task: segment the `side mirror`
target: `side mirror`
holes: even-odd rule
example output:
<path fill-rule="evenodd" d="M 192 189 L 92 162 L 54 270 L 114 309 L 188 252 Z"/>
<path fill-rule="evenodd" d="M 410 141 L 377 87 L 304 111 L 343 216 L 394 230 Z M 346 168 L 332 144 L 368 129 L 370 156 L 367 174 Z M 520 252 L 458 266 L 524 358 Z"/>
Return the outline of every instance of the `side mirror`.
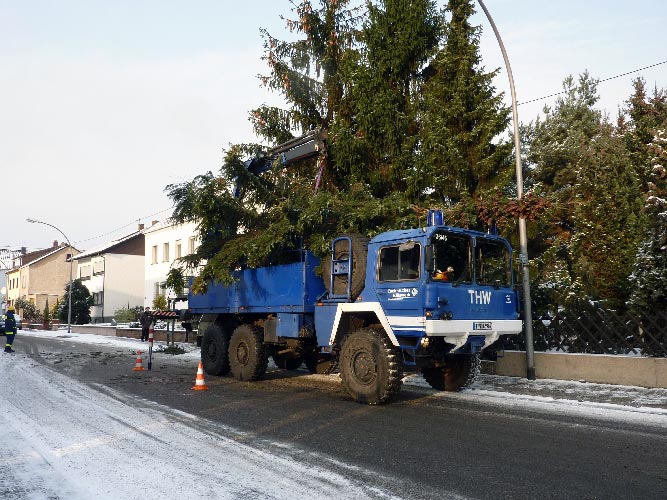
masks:
<path fill-rule="evenodd" d="M 435 269 L 434 250 L 432 245 L 427 245 L 425 248 L 425 272 L 432 273 Z"/>

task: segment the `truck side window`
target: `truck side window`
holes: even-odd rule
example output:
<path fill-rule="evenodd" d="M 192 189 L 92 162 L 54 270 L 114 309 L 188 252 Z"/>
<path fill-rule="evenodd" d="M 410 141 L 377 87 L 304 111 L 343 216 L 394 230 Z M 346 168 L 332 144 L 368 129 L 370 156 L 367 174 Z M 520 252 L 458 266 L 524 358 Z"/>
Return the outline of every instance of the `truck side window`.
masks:
<path fill-rule="evenodd" d="M 403 245 L 385 247 L 380 250 L 378 277 L 378 282 L 389 281 L 415 280 L 420 278 L 421 245 L 415 243 L 407 248 Z"/>
<path fill-rule="evenodd" d="M 454 233 L 443 232 L 434 233 L 432 240 L 434 249 L 435 263 L 435 269 L 432 275 L 432 280 L 450 282 L 454 284 L 472 282 L 471 241 L 468 236 Z"/>
<path fill-rule="evenodd" d="M 482 285 L 496 285 L 505 287 L 511 285 L 511 274 L 509 258 L 509 252 L 505 245 L 498 241 L 488 240 L 484 238 L 477 238 L 477 243 L 475 249 L 475 264 L 477 277 L 477 282 Z"/>

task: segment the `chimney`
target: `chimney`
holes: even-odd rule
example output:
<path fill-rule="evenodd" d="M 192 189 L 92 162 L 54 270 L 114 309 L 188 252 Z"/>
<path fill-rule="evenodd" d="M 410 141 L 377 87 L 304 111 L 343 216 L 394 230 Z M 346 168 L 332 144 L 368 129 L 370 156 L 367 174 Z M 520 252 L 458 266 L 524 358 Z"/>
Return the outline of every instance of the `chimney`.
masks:
<path fill-rule="evenodd" d="M 53 242 L 53 247 L 58 247 L 58 242 L 59 241 L 55 240 Z"/>
<path fill-rule="evenodd" d="M 144 229 L 144 224 L 140 224 L 142 223 L 138 224 L 138 231 L 140 231 Z"/>
<path fill-rule="evenodd" d="M 25 255 L 27 252 L 27 248 L 22 246 L 20 251 L 21 255 Z"/>

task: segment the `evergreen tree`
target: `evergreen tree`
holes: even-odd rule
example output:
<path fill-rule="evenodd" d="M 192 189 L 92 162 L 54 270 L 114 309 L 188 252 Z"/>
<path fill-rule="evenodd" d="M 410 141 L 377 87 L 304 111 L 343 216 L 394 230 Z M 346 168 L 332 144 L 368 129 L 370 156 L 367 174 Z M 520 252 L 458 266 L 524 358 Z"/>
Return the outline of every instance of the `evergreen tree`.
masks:
<path fill-rule="evenodd" d="M 175 222 L 196 222 L 202 242 L 196 254 L 183 259 L 182 263 L 193 268 L 203 264 L 192 289 L 199 292 L 212 278 L 228 282 L 234 269 L 284 262 L 285 250 L 301 245 L 323 256 L 333 236 L 354 231 L 371 236 L 385 230 L 424 223 L 425 202 L 443 201 L 443 194 L 428 200 L 423 195 L 438 188 L 433 181 L 420 181 L 433 169 L 419 158 L 424 104 L 419 98 L 423 81 L 434 76 L 424 69 L 437 50 L 442 20 L 431 0 L 385 0 L 377 4 L 367 4 L 367 18 L 348 7 L 349 1 L 302 1 L 295 5 L 296 20 L 287 20 L 287 26 L 299 39 L 285 43 L 263 31 L 269 73 L 262 81 L 271 89 L 282 94 L 289 106 L 285 110 L 262 105 L 251 113 L 256 134 L 273 145 L 312 129 L 320 130 L 320 158 L 282 168 L 279 164 L 258 176 L 248 170 L 244 162 L 250 156 L 267 154 L 259 145 L 233 144 L 225 153 L 220 175 L 204 174 L 187 183 L 166 187 L 176 207 L 172 217 Z M 464 40 L 472 44 L 476 63 L 456 67 L 467 84 L 458 88 L 457 98 L 483 110 L 476 115 L 468 108 L 473 129 L 461 132 L 461 149 L 471 169 L 478 161 L 480 165 L 472 176 L 475 187 L 466 192 L 475 193 L 478 186 L 493 185 L 492 176 L 504 172 L 500 159 L 509 148 L 493 146 L 493 137 L 501 132 L 501 122 L 483 123 L 498 117 L 489 110 L 500 111 L 490 83 L 491 74 L 476 80 L 479 44 L 476 30 L 466 31 Z M 463 18 L 472 14 L 469 2 L 452 1 L 456 21 L 468 30 Z M 450 93 L 432 94 L 428 106 L 447 107 Z M 176 271 L 169 277 L 174 283 L 183 279 Z M 468 102 L 464 92 L 478 92 Z M 439 124 L 430 122 L 432 138 Z M 486 96 L 495 102 L 488 104 L 482 102 Z M 475 140 L 485 143 L 477 148 Z"/>
<path fill-rule="evenodd" d="M 633 272 L 630 278 L 632 293 L 629 303 L 631 308 L 638 313 L 667 309 L 667 127 L 667 97 L 664 90 L 655 90 L 651 98 L 647 97 L 642 80 L 635 80 L 635 92 L 629 101 L 628 112 L 632 119 L 626 138 L 640 175 L 644 181 L 645 189 L 645 207 L 646 221 L 641 245 L 637 254 Z"/>
<path fill-rule="evenodd" d="M 667 93 L 663 90 L 654 89 L 653 93 L 650 97 L 646 89 L 645 82 L 641 77 L 633 81 L 634 92 L 628 100 L 626 108 L 620 118 L 622 131 L 624 130 L 627 147 L 642 182 L 642 187 L 645 192 L 649 189 L 648 184 L 653 181 L 653 175 L 649 147 L 658 130 L 664 128 L 667 121 Z M 631 120 L 625 123 L 626 116 Z"/>
<path fill-rule="evenodd" d="M 639 180 L 629 158 L 622 139 L 611 124 L 606 122 L 601 125 L 599 132 L 582 152 L 575 166 L 577 181 L 575 188 L 576 202 L 573 208 L 573 219 L 575 223 L 575 232 L 571 242 L 571 254 L 573 261 L 573 270 L 580 280 L 584 297 L 596 301 L 603 301 L 609 307 L 623 310 L 629 296 L 628 277 L 632 271 L 642 225 L 642 200 Z"/>
<path fill-rule="evenodd" d="M 573 305 L 585 299 L 585 287 L 577 270 L 577 257 L 573 254 L 572 241 L 577 229 L 575 219 L 575 208 L 579 202 L 577 188 L 579 170 L 585 167 L 584 155 L 594 137 L 600 133 L 602 125 L 602 115 L 594 107 L 599 98 L 597 94 L 597 82 L 584 72 L 576 83 L 571 75 L 563 81 L 564 95 L 558 97 L 553 107 L 544 107 L 544 119 L 538 118 L 524 128 L 528 148 L 526 180 L 536 191 L 548 197 L 550 208 L 539 223 L 539 229 L 531 239 L 531 247 L 540 251 L 533 259 L 533 287 L 536 291 L 535 296 L 543 298 L 544 304 L 536 304 L 537 311 L 544 307 L 554 308 Z"/>
<path fill-rule="evenodd" d="M 93 299 L 87 287 L 82 283 L 81 279 L 75 279 L 72 283 L 72 309 L 71 320 L 72 324 L 89 324 L 91 319 L 90 310 L 93 304 Z M 58 316 L 61 322 L 68 322 L 69 300 L 69 285 L 65 287 L 65 293 L 59 309 Z"/>
<path fill-rule="evenodd" d="M 350 0 L 319 0 L 318 5 L 309 0 L 304 0 L 294 6 L 295 19 L 285 19 L 289 31 L 301 35 L 299 39 L 292 41 L 284 41 L 274 37 L 266 29 L 261 30 L 265 51 L 264 59 L 269 67 L 269 74 L 261 77 L 263 84 L 272 90 L 280 93 L 288 104 L 288 110 L 263 105 L 253 111 L 251 117 L 257 135 L 273 143 L 281 143 L 291 139 L 293 130 L 304 132 L 315 129 L 328 130 L 341 101 L 343 90 L 340 68 L 343 59 L 352 46 L 353 32 L 357 18 L 349 7 Z"/>
<path fill-rule="evenodd" d="M 425 64 L 436 51 L 441 32 L 441 20 L 436 10 L 434 0 L 382 0 L 377 5 L 367 2 L 368 16 L 359 35 L 360 58 L 346 68 L 350 84 L 345 99 L 347 113 L 340 114 L 337 120 L 332 148 L 338 168 L 369 185 L 373 196 L 384 197 L 397 191 L 406 192 L 406 179 L 417 163 L 415 154 L 418 146 L 419 115 L 418 102 L 422 79 L 421 73 Z"/>
<path fill-rule="evenodd" d="M 48 298 L 46 300 L 45 307 L 43 313 L 43 322 L 47 324 L 50 322 L 51 318 L 51 310 L 50 310 Z"/>
<path fill-rule="evenodd" d="M 30 301 L 23 297 L 16 299 L 14 306 L 18 312 L 19 310 L 24 320 L 30 322 L 37 321 L 41 321 L 41 313 L 36 307 L 34 303 Z"/>
<path fill-rule="evenodd" d="M 425 71 L 426 79 L 423 89 L 421 140 L 422 148 L 421 167 L 411 179 L 411 192 L 417 195 L 427 194 L 428 201 L 443 205 L 450 205 L 466 199 L 476 199 L 486 190 L 496 185 L 504 185 L 510 182 L 512 174 L 511 155 L 512 143 L 497 138 L 506 131 L 509 121 L 509 110 L 502 103 L 502 94 L 496 92 L 491 80 L 499 71 L 485 72 L 479 51 L 480 27 L 470 25 L 470 19 L 474 12 L 471 0 L 449 0 L 445 11 L 451 18 L 445 26 L 446 43 Z"/>

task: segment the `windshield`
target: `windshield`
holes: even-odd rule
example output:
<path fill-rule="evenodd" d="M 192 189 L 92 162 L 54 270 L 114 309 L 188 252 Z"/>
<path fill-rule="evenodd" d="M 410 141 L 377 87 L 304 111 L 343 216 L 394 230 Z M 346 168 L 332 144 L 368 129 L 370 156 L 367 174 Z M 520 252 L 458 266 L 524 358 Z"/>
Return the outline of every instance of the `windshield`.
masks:
<path fill-rule="evenodd" d="M 511 286 L 510 251 L 502 241 L 477 237 L 475 243 L 473 260 L 472 241 L 471 236 L 440 231 L 434 234 L 431 241 L 433 246 L 434 268 L 432 275 L 432 280 L 449 282 L 455 285 L 473 282 L 473 277 L 479 285 Z"/>
<path fill-rule="evenodd" d="M 433 235 L 432 241 L 434 249 L 435 268 L 431 278 L 440 281 L 446 281 L 458 284 L 461 283 L 468 283 L 472 281 L 471 263 L 470 240 L 468 236 L 452 233 L 438 232 Z"/>

